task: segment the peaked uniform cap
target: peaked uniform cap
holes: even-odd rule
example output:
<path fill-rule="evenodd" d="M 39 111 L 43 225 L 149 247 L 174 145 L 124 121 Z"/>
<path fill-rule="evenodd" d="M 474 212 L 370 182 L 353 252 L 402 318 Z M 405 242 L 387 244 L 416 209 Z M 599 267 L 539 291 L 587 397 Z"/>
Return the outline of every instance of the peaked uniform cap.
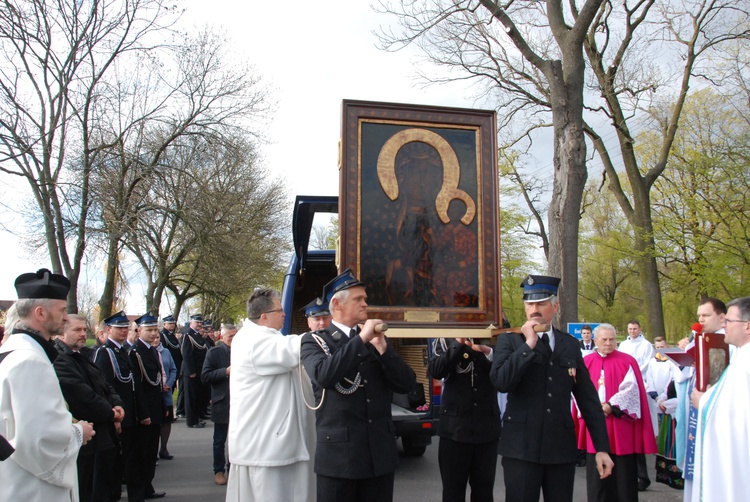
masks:
<path fill-rule="evenodd" d="M 135 320 L 135 323 L 140 327 L 158 326 L 158 319 L 150 313 L 146 313 Z"/>
<path fill-rule="evenodd" d="M 323 298 L 318 297 L 301 309 L 304 311 L 305 317 L 317 317 L 330 315 L 328 304 L 324 302 Z"/>
<path fill-rule="evenodd" d="M 14 284 L 18 295 L 18 299 L 45 299 L 66 300 L 71 284 L 69 280 L 63 275 L 53 273 L 47 269 L 40 269 L 34 273 L 25 273 L 17 277 Z"/>
<path fill-rule="evenodd" d="M 201 313 L 196 313 L 198 314 L 191 315 L 189 319 L 191 320 L 189 321 L 203 321 L 203 317 Z"/>
<path fill-rule="evenodd" d="M 130 321 L 124 311 L 122 310 L 118 312 L 103 320 L 106 326 L 115 327 L 130 327 Z"/>
<path fill-rule="evenodd" d="M 548 276 L 534 275 L 528 275 L 522 282 L 520 286 L 523 288 L 523 301 L 531 303 L 543 301 L 557 295 L 560 278 Z"/>
<path fill-rule="evenodd" d="M 351 269 L 347 268 L 346 270 L 325 285 L 323 289 L 323 296 L 326 304 L 330 303 L 332 297 L 338 292 L 357 286 L 365 286 L 354 275 Z"/>
<path fill-rule="evenodd" d="M 167 323 L 176 323 L 176 321 L 173 315 L 171 314 L 168 315 L 162 318 L 162 322 Z"/>

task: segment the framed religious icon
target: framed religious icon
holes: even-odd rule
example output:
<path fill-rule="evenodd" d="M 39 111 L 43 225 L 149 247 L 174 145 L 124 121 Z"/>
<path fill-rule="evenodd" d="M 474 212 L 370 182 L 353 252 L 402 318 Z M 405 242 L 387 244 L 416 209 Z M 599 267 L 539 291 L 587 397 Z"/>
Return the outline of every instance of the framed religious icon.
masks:
<path fill-rule="evenodd" d="M 729 362 L 729 346 L 725 343 L 725 334 L 696 332 L 693 345 L 686 351 L 677 350 L 666 352 L 667 356 L 680 366 L 695 366 L 695 385 L 698 390 L 705 392 L 709 385 L 713 385 L 718 381 Z"/>
<path fill-rule="evenodd" d="M 495 111 L 447 108 L 344 100 L 343 104 L 340 193 L 340 269 L 351 268 L 366 285 L 370 316 L 400 327 L 483 327 L 501 324 L 496 128 Z"/>
<path fill-rule="evenodd" d="M 705 392 L 709 385 L 714 385 L 718 380 L 726 367 L 729 363 L 729 347 L 726 343 L 724 334 L 714 333 L 696 333 L 695 338 L 695 344 L 692 350 L 695 359 L 696 375 L 696 386 L 700 391 Z"/>

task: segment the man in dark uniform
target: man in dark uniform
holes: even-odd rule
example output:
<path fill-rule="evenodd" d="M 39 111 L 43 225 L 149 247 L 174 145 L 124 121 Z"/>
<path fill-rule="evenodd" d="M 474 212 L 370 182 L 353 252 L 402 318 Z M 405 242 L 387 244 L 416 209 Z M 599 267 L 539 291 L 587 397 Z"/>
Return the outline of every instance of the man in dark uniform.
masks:
<path fill-rule="evenodd" d="M 233 337 L 238 331 L 236 326 L 232 324 L 222 325 L 221 332 L 222 343 L 210 348 L 207 352 L 201 375 L 203 383 L 210 386 L 212 403 L 211 412 L 211 419 L 214 423 L 213 444 L 213 466 L 215 483 L 219 485 L 227 485 L 226 470 L 227 466 L 225 445 L 227 440 L 229 421 L 229 383 L 231 356 L 230 350 Z"/>
<path fill-rule="evenodd" d="M 181 377 L 182 362 L 183 360 L 182 353 L 180 345 L 180 341 L 175 332 L 176 325 L 176 321 L 173 315 L 170 314 L 162 318 L 163 325 L 160 334 L 160 340 L 162 344 L 170 353 L 177 369 L 177 377 L 175 387 L 177 387 Z"/>
<path fill-rule="evenodd" d="M 80 449 L 77 460 L 79 493 L 81 502 L 97 501 L 108 502 L 121 493 L 121 476 L 116 476 L 116 462 L 120 447 L 117 432 L 124 417 L 123 403 L 112 386 L 107 383 L 100 369 L 82 354 L 81 349 L 86 345 L 86 321 L 76 314 L 69 314 L 63 335 L 55 341 L 55 346 L 59 353 L 54 365 L 63 395 L 71 413 L 75 419 L 93 422 L 96 433 L 93 439 Z"/>
<path fill-rule="evenodd" d="M 166 492 L 156 492 L 153 487 L 153 481 L 157 459 L 161 425 L 165 415 L 163 395 L 164 380 L 163 369 L 157 349 L 152 345 L 159 336 L 158 321 L 156 317 L 148 313 L 135 320 L 138 337 L 135 341 L 129 354 L 135 383 L 141 386 L 141 399 L 146 409 L 146 414 L 138 417 L 137 436 L 132 457 L 132 463 L 128 470 L 131 482 L 136 485 L 138 490 L 135 500 L 151 499 L 164 497 Z"/>
<path fill-rule="evenodd" d="M 130 360 L 125 347 L 130 321 L 124 311 L 119 311 L 104 320 L 108 337 L 107 341 L 94 353 L 94 362 L 102 372 L 106 380 L 115 390 L 122 400 L 125 414 L 121 426 L 120 442 L 121 446 L 121 454 L 118 460 L 118 473 L 123 473 L 127 484 L 128 495 L 129 501 L 138 500 L 138 487 L 132 481 L 128 469 L 132 463 L 131 459 L 136 438 L 137 425 L 140 418 L 146 416 L 147 412 L 140 394 L 141 390 L 140 384 L 135 381 Z"/>
<path fill-rule="evenodd" d="M 213 326 L 211 319 L 205 319 L 203 322 L 203 331 L 202 335 L 208 348 L 210 348 L 216 345 L 214 337 Z"/>
<path fill-rule="evenodd" d="M 392 501 L 394 472 L 399 462 L 391 414 L 392 392 L 407 393 L 415 387 L 416 379 L 414 372 L 394 351 L 383 334 L 375 331 L 382 321 L 367 318 L 366 292 L 363 284 L 348 269 L 324 286 L 324 296 L 330 305 L 333 321 L 328 329 L 305 334 L 302 341 L 301 354 L 302 362 L 312 381 L 317 400 L 322 403 L 316 414 L 317 447 L 315 457 L 315 471 L 317 475 L 317 500 L 324 501 Z"/>
<path fill-rule="evenodd" d="M 202 428 L 206 425 L 201 419 L 201 408 L 202 384 L 200 377 L 207 349 L 205 342 L 202 336 L 203 324 L 202 313 L 190 316 L 190 328 L 182 343 L 183 365 L 183 383 L 185 387 L 185 409 L 187 426 L 191 428 Z"/>
<path fill-rule="evenodd" d="M 498 441 L 501 430 L 500 414 L 496 392 L 490 380 L 490 371 L 493 354 L 492 349 L 485 345 L 475 345 L 471 339 L 463 338 L 452 339 L 436 338 L 433 347 L 433 354 L 428 363 L 428 371 L 432 378 L 444 379 L 438 430 L 440 438 L 438 457 L 443 488 L 443 502 L 465 501 L 467 481 L 471 487 L 471 502 L 492 502 L 496 468 Z"/>
<path fill-rule="evenodd" d="M 200 419 L 205 421 L 211 416 L 211 388 L 210 384 L 206 383 L 201 380 L 201 406 L 199 416 Z M 207 351 L 216 345 L 214 337 L 213 326 L 211 319 L 204 319 L 202 336 L 207 349 Z M 202 365 L 199 369 L 199 379 L 202 369 Z"/>
<path fill-rule="evenodd" d="M 182 363 L 183 359 L 181 345 L 181 337 L 177 336 L 178 332 L 175 317 L 171 314 L 162 318 L 162 329 L 160 332 L 160 340 L 163 347 L 167 349 L 172 357 L 177 371 L 177 375 L 172 390 L 178 389 L 177 400 L 175 404 L 173 421 L 176 421 L 178 417 L 184 416 L 184 402 L 182 378 Z"/>
<path fill-rule="evenodd" d="M 559 307 L 557 292 L 560 278 L 529 275 L 522 283 L 527 321 L 521 328 L 522 333 L 500 334 L 496 343 L 490 378 L 498 391 L 508 393 L 507 405 L 503 418 L 503 428 L 499 450 L 502 457 L 506 495 L 506 500 L 538 502 L 541 488 L 545 502 L 572 501 L 576 462 L 578 454 L 575 431 L 571 411 L 571 393 L 574 397 L 587 424 L 597 453 L 595 458 L 599 474 L 603 478 L 611 475 L 613 463 L 609 455 L 609 441 L 601 405 L 582 358 L 578 340 L 550 324 Z"/>
<path fill-rule="evenodd" d="M 328 305 L 323 298 L 317 297 L 303 308 L 303 309 L 310 331 L 316 331 L 326 329 L 330 326 L 332 320 Z"/>

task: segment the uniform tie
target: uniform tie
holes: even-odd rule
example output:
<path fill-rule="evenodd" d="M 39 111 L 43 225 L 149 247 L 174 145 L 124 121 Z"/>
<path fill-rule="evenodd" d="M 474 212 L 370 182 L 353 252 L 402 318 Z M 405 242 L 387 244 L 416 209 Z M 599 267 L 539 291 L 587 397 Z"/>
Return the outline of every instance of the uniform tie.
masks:
<path fill-rule="evenodd" d="M 541 339 L 543 343 L 544 349 L 547 353 L 551 353 L 551 351 L 549 341 L 549 337 L 547 333 L 546 332 L 542 335 Z"/>

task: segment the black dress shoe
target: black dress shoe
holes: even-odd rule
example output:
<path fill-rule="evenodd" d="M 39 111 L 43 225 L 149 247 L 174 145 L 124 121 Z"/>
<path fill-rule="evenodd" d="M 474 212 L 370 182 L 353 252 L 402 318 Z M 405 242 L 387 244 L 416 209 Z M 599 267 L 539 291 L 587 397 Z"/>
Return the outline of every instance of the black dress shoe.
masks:
<path fill-rule="evenodd" d="M 170 460 L 174 458 L 174 456 L 168 453 L 161 453 L 160 451 L 159 456 L 160 459 Z"/>
<path fill-rule="evenodd" d="M 189 428 L 203 428 L 205 427 L 205 423 L 202 423 L 200 422 L 192 425 L 188 425 Z"/>
<path fill-rule="evenodd" d="M 161 498 L 165 497 L 166 493 L 167 492 L 155 492 L 153 493 L 144 497 L 147 499 L 154 499 Z"/>

